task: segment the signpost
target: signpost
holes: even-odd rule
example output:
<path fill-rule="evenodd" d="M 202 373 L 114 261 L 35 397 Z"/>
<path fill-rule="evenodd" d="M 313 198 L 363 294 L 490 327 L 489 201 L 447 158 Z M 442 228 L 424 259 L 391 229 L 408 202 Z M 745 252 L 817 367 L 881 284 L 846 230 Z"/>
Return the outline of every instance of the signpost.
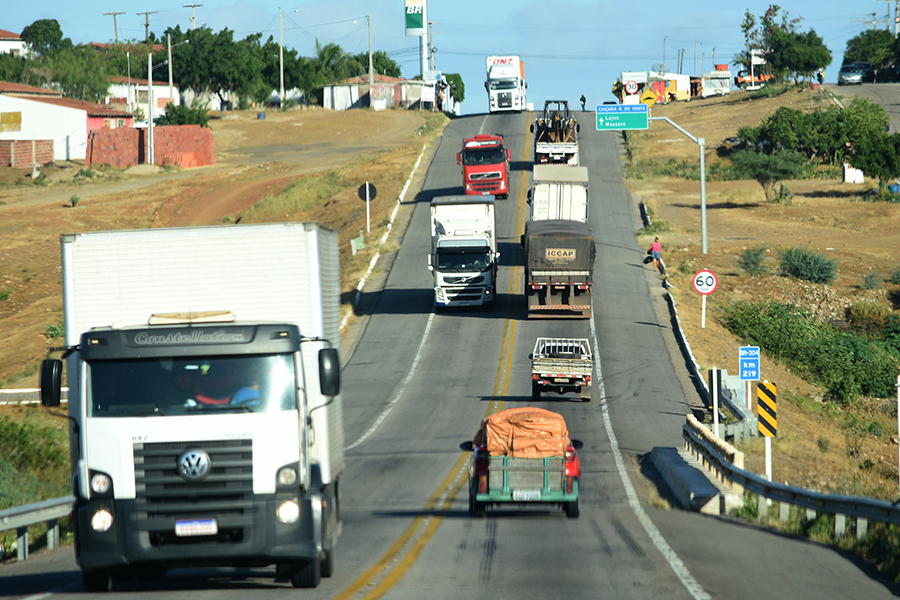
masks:
<path fill-rule="evenodd" d="M 596 105 L 596 131 L 627 130 L 645 130 L 649 128 L 649 107 L 644 104 L 636 104 L 632 105 Z"/>
<path fill-rule="evenodd" d="M 752 381 L 758 381 L 760 372 L 760 350 L 758 346 L 743 346 L 739 348 L 739 365 L 740 381 L 747 381 L 747 393 L 746 398 L 748 410 L 752 408 L 752 402 L 750 392 L 750 386 Z"/>
<path fill-rule="evenodd" d="M 701 327 L 705 329 L 706 309 L 706 297 L 716 289 L 717 285 L 717 278 L 714 273 L 706 269 L 702 269 L 693 275 L 692 284 L 697 292 L 702 295 L 702 310 Z"/>
<path fill-rule="evenodd" d="M 374 200 L 377 194 L 377 190 L 373 184 L 366 182 L 359 187 L 358 192 L 359 197 L 366 202 L 367 226 L 367 234 L 370 230 L 370 211 L 369 204 L 371 200 Z"/>
<path fill-rule="evenodd" d="M 777 435 L 777 395 L 776 384 L 764 381 L 757 385 L 758 430 L 764 436 L 766 448 L 766 475 L 768 480 L 772 481 L 771 439 Z"/>

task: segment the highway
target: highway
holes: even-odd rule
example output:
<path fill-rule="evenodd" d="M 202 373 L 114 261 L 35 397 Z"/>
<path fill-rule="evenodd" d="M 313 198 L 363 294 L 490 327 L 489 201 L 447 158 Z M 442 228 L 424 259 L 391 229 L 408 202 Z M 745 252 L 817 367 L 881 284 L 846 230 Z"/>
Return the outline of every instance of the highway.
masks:
<path fill-rule="evenodd" d="M 341 479 L 343 533 L 335 554 L 335 574 L 314 590 L 295 590 L 285 581 L 272 581 L 273 569 L 172 570 L 161 582 L 119 582 L 109 598 L 140 592 L 143 599 L 241 600 L 260 598 L 360 599 L 545 598 L 685 599 L 720 598 L 890 598 L 898 591 L 875 577 L 870 568 L 835 550 L 736 521 L 661 508 L 653 495 L 665 496 L 643 458 L 655 447 L 680 447 L 685 414 L 698 410 L 662 304 L 658 277 L 641 263 L 645 251 L 634 240 L 639 218 L 623 183 L 618 134 L 593 132 L 592 114 L 579 113 L 581 162 L 590 168 L 590 223 L 598 243 L 594 275 L 593 320 L 526 320 L 519 241 L 525 215 L 532 153 L 527 115 L 478 115 L 454 119 L 439 142 L 409 224 L 383 290 L 343 372 L 348 467 Z M 564 415 L 572 437 L 583 441 L 580 519 L 568 519 L 560 510 L 489 510 L 486 519 L 472 519 L 467 512 L 466 455 L 457 446 L 472 437 L 484 416 L 506 407 L 532 405 L 529 356 L 536 336 L 590 337 L 599 358 L 591 403 L 583 403 L 575 396 L 545 396 L 538 405 Z M 501 268 L 496 309 L 434 312 L 431 275 L 425 265 L 429 247 L 428 202 L 436 195 L 461 193 L 461 175 L 455 159 L 463 136 L 501 132 L 513 154 L 510 199 L 497 201 Z M 80 592 L 80 579 L 71 548 L 2 568 L 3 596 L 17 598 Z"/>

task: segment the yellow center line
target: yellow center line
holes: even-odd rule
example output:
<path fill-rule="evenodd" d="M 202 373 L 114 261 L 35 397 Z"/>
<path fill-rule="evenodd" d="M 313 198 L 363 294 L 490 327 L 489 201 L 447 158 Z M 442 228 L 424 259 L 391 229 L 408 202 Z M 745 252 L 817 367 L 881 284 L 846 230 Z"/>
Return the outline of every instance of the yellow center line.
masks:
<path fill-rule="evenodd" d="M 404 532 L 373 565 L 362 574 L 348 587 L 332 600 L 348 600 L 366 591 L 381 574 L 383 578 L 362 600 L 375 600 L 380 598 L 398 583 L 415 562 L 428 543 L 436 533 L 443 520 L 440 516 L 428 514 L 436 510 L 442 512 L 449 511 L 459 493 L 468 482 L 462 473 L 470 459 L 469 454 L 462 454 L 445 478 L 426 503 L 423 515 L 416 517 Z M 508 394 L 516 326 L 514 315 L 510 314 L 504 320 L 502 335 L 501 353 L 493 390 L 493 397 L 498 398 Z M 520 174 L 520 189 L 518 201 L 515 232 L 522 232 L 527 182 L 527 171 Z M 510 276 L 510 291 L 515 294 L 519 284 L 521 267 L 513 267 Z M 491 402 L 486 410 L 485 418 L 494 412 L 502 410 L 504 402 L 500 399 Z M 523 160 L 528 150 L 529 132 L 526 126 L 522 152 Z M 415 537 L 415 540 L 402 557 L 398 560 L 404 549 Z M 424 523 L 424 531 L 420 532 Z"/>

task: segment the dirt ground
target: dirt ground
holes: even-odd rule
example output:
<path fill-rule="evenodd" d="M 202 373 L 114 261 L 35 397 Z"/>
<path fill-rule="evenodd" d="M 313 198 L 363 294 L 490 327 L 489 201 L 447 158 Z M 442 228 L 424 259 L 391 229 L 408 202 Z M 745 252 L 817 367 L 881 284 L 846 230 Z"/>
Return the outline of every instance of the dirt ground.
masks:
<path fill-rule="evenodd" d="M 350 311 L 351 293 L 378 247 L 390 213 L 414 163 L 428 139 L 439 133 L 447 119 L 438 117 L 429 131 L 425 127 L 431 114 L 411 111 L 350 111 L 343 113 L 296 109 L 288 112 L 270 111 L 263 120 L 255 113 L 231 113 L 210 122 L 216 146 L 217 165 L 198 169 L 162 171 L 145 165 L 127 170 L 93 169 L 87 177 L 83 165 L 71 164 L 45 169 L 48 185 L 34 185 L 28 171 L 0 167 L 0 323 L 0 387 L 34 387 L 37 382 L 37 365 L 49 347 L 63 342 L 48 335 L 62 323 L 59 235 L 67 232 L 234 223 L 257 201 L 280 192 L 300 178 L 316 176 L 337 168 L 349 185 L 318 210 L 275 215 L 276 220 L 316 220 L 340 232 L 345 313 Z M 357 197 L 357 186 L 367 180 L 375 184 L 379 193 L 370 205 L 371 232 L 366 237 L 366 249 L 352 257 L 349 240 L 367 229 L 365 203 Z"/>
<path fill-rule="evenodd" d="M 716 366 L 737 374 L 738 347 L 747 343 L 732 336 L 719 322 L 723 304 L 733 300 L 790 302 L 835 323 L 844 322 L 850 305 L 861 301 L 884 303 L 897 311 L 900 288 L 885 282 L 874 291 L 859 288 L 865 275 L 876 270 L 883 278 L 896 269 L 900 207 L 898 203 L 874 202 L 868 192 L 878 183 L 842 184 L 839 179 L 799 180 L 785 182 L 795 194 L 790 205 L 766 203 L 762 188 L 754 181 L 706 182 L 707 254 L 702 254 L 700 182 L 666 178 L 654 180 L 629 179 L 627 184 L 637 201 L 644 201 L 652 209 L 652 220 L 668 223 L 670 231 L 659 233 L 674 298 L 695 358 L 703 370 Z M 778 435 L 773 444 L 773 479 L 821 491 L 897 498 L 897 454 L 895 414 L 884 410 L 892 403 L 870 401 L 861 410 L 864 418 L 878 420 L 889 435 L 865 438 L 859 456 L 848 457 L 848 449 L 856 445 L 856 437 L 844 426 L 844 414 L 826 410 L 823 417 L 804 412 L 780 398 L 786 390 L 820 400 L 822 391 L 763 355 L 761 375 L 778 386 Z M 654 107 L 652 117 L 665 116 L 697 138 L 705 138 L 707 166 L 719 159 L 719 146 L 741 126 L 754 126 L 781 104 L 804 111 L 830 105 L 826 95 L 815 92 L 793 93 L 767 100 L 746 101 L 747 94 Z M 773 275 L 749 277 L 738 268 L 738 260 L 745 249 L 762 245 L 768 247 L 767 267 L 777 272 L 777 250 L 795 246 L 808 248 L 838 261 L 838 276 L 833 285 L 821 285 Z M 635 158 L 664 164 L 671 158 L 699 164 L 699 146 L 667 123 L 654 120 L 649 131 L 631 135 Z M 691 278 L 701 268 L 711 269 L 718 277 L 718 289 L 708 297 L 706 328 L 701 328 L 701 296 L 692 289 Z M 765 472 L 763 442 L 756 440 L 738 447 L 747 453 L 747 468 L 758 473 Z M 642 246 L 649 247 L 653 236 L 638 235 Z"/>
<path fill-rule="evenodd" d="M 344 304 L 348 313 L 357 282 L 367 266 L 410 169 L 435 130 L 427 131 L 428 113 L 351 111 L 340 113 L 300 109 L 284 112 L 269 111 L 264 121 L 249 113 L 236 113 L 211 121 L 218 157 L 217 165 L 188 171 L 135 168 L 124 171 L 102 170 L 86 177 L 79 164 L 46 170 L 50 185 L 34 186 L 29 172 L 0 168 L 0 344 L 0 387 L 30 387 L 36 385 L 36 367 L 48 348 L 62 341 L 49 335 L 62 321 L 59 234 L 78 231 L 234 223 L 259 199 L 279 192 L 294 181 L 337 168 L 353 183 L 316 211 L 281 214 L 278 219 L 317 220 L 341 232 Z M 704 370 L 713 366 L 736 372 L 739 340 L 733 338 L 718 322 L 722 304 L 730 299 L 789 301 L 837 322 L 845 318 L 847 307 L 858 300 L 896 304 L 900 291 L 889 283 L 870 291 L 858 289 L 863 276 L 873 270 L 885 276 L 896 268 L 900 204 L 867 201 L 871 185 L 842 185 L 838 179 L 788 181 L 794 195 L 791 205 L 766 205 L 761 187 L 755 182 L 707 182 L 708 254 L 701 253 L 699 183 L 672 178 L 627 180 L 636 201 L 644 201 L 653 210 L 653 221 L 668 223 L 670 230 L 659 234 L 681 320 L 695 357 Z M 779 401 L 779 437 L 775 439 L 774 479 L 824 491 L 896 498 L 897 446 L 889 436 L 867 438 L 858 457 L 847 456 L 849 437 L 839 413 L 826 411 L 818 416 Z M 782 104 L 808 111 L 830 105 L 826 95 L 807 91 L 765 100 L 747 100 L 747 94 L 654 107 L 653 116 L 665 116 L 696 137 L 705 137 L 707 165 L 719 159 L 719 145 L 742 125 L 755 125 Z M 802 245 L 839 260 L 839 276 L 834 285 L 815 285 L 772 275 L 751 278 L 741 274 L 736 261 L 745 248 L 770 246 L 770 268 L 775 266 L 776 249 Z M 647 132 L 631 132 L 630 143 L 635 160 L 698 160 L 698 146 L 666 122 L 655 121 Z M 779 393 L 789 390 L 819 399 L 822 391 L 763 356 L 762 376 L 778 385 Z M 366 229 L 365 205 L 356 197 L 356 183 L 375 182 L 379 194 L 371 206 L 371 229 L 364 251 L 352 258 L 348 241 Z M 701 299 L 691 288 L 691 275 L 702 267 L 718 275 L 719 287 L 709 299 L 706 328 L 700 328 Z M 758 440 L 738 446 L 747 453 L 747 468 L 764 473 L 763 443 Z M 895 415 L 875 413 L 870 417 L 882 420 L 889 435 L 897 431 Z M 637 235 L 646 248 L 653 238 Z M 876 468 L 860 469 L 866 460 Z"/>

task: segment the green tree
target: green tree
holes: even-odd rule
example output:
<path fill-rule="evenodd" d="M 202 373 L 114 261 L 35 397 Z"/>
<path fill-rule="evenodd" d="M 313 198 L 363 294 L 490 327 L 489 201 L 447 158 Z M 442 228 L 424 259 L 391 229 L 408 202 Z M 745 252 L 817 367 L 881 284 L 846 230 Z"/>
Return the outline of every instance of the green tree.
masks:
<path fill-rule="evenodd" d="M 56 51 L 72 46 L 71 40 L 64 38 L 59 22 L 55 19 L 43 19 L 34 22 L 24 28 L 21 34 L 21 38 L 28 46 L 31 51 L 41 57 L 49 55 Z"/>
<path fill-rule="evenodd" d="M 443 74 L 449 84 L 449 91 L 451 96 L 455 102 L 460 103 L 465 99 L 465 85 L 460 74 L 456 73 Z"/>
<path fill-rule="evenodd" d="M 159 125 L 199 125 L 203 127 L 208 127 L 209 117 L 208 111 L 203 107 L 199 105 L 195 105 L 190 107 L 176 105 L 170 102 L 166 108 L 165 114 L 155 121 Z"/>
<path fill-rule="evenodd" d="M 377 74 L 390 77 L 401 77 L 402 71 L 400 65 L 390 58 L 384 50 L 377 50 L 372 53 L 373 71 Z M 362 52 L 350 58 L 355 62 L 359 64 L 361 72 L 368 74 L 368 52 Z"/>
<path fill-rule="evenodd" d="M 883 198 L 886 193 L 886 183 L 900 176 L 900 134 L 889 134 L 883 132 L 863 137 L 856 141 L 853 147 L 852 165 L 856 168 L 861 169 L 868 177 L 877 177 L 880 182 L 880 191 Z"/>
<path fill-rule="evenodd" d="M 802 19 L 791 19 L 787 11 L 781 12 L 781 7 L 773 4 L 758 18 L 747 9 L 740 27 L 745 37 L 746 50 L 736 54 L 733 60 L 733 65 L 750 69 L 751 59 L 751 54 L 753 50 L 761 51 L 766 58 L 767 63 L 758 70 L 772 74 L 782 80 L 788 72 L 780 72 L 768 63 L 768 53 L 773 45 L 773 39 L 779 32 L 795 32 Z"/>
<path fill-rule="evenodd" d="M 825 45 L 823 40 L 813 30 L 803 33 L 781 29 L 774 29 L 767 38 L 768 50 L 766 54 L 766 60 L 773 72 L 784 75 L 792 73 L 795 85 L 801 76 L 810 82 L 813 73 L 828 66 L 832 60 L 831 53 Z"/>
<path fill-rule="evenodd" d="M 894 48 L 895 39 L 891 31 L 878 29 L 876 30 L 867 30 L 847 41 L 843 59 L 844 64 L 860 61 L 869 62 L 876 72 L 898 62 Z"/>
<path fill-rule="evenodd" d="M 771 154 L 767 154 L 750 150 L 742 150 L 735 153 L 731 157 L 735 172 L 740 176 L 756 180 L 763 188 L 765 196 L 767 202 L 771 202 L 774 196 L 774 191 L 777 183 L 787 179 L 797 178 L 801 174 L 806 161 L 805 156 L 793 150 L 781 150 Z"/>
<path fill-rule="evenodd" d="M 25 68 L 27 59 L 20 56 L 14 56 L 9 53 L 0 53 L 0 80 L 12 82 L 21 82 Z"/>

